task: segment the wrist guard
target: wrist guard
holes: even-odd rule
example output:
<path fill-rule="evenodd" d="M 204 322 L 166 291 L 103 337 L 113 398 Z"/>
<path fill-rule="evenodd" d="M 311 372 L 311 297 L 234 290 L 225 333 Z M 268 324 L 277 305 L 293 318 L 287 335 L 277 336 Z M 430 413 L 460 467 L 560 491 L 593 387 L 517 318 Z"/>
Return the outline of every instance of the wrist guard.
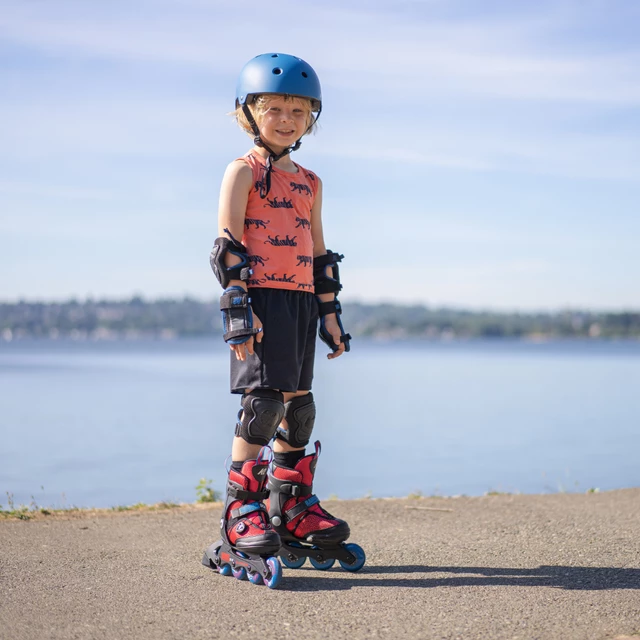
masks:
<path fill-rule="evenodd" d="M 231 280 L 238 280 L 247 281 L 252 273 L 252 269 L 250 267 L 246 248 L 231 235 L 231 239 L 220 237 L 215 240 L 213 248 L 210 255 L 210 264 L 216 277 L 224 289 L 227 289 Z M 241 259 L 239 263 L 231 267 L 226 266 L 225 257 L 229 253 Z"/>
<path fill-rule="evenodd" d="M 225 289 L 220 299 L 220 307 L 222 315 L 224 333 L 223 338 L 227 344 L 241 344 L 248 341 L 251 337 L 262 331 L 253 327 L 253 319 L 249 294 L 241 287 L 237 286 L 233 286 Z"/>
<path fill-rule="evenodd" d="M 337 294 L 342 288 L 340 280 L 338 264 L 345 256 L 328 250 L 326 254 L 314 258 L 313 265 L 313 269 L 315 294 L 332 293 Z M 332 277 L 327 276 L 327 268 L 332 267 Z"/>
<path fill-rule="evenodd" d="M 319 328 L 319 336 L 321 340 L 331 348 L 333 352 L 338 350 L 339 346 L 335 344 L 333 337 L 326 328 L 325 321 L 325 316 L 329 314 L 335 313 L 337 322 L 341 333 L 340 340 L 345 346 L 345 351 L 350 352 L 350 346 L 351 334 L 345 333 L 341 319 L 342 308 L 338 298 L 325 302 L 318 300 L 318 307 L 320 319 Z"/>

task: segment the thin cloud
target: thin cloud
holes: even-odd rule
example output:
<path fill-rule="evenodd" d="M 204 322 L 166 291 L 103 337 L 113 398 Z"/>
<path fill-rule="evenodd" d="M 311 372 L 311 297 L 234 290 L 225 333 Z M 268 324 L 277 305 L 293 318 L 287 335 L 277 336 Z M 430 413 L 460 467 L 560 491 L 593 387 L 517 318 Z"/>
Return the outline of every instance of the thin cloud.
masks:
<path fill-rule="evenodd" d="M 570 101 L 606 104 L 640 104 L 640 51 L 631 49 L 621 54 L 602 52 L 567 53 L 545 45 L 564 29 L 570 34 L 576 27 L 574 14 L 559 11 L 548 17 L 530 12 L 506 19 L 449 20 L 418 20 L 417 26 L 385 11 L 356 11 L 335 7 L 330 10 L 315 6 L 304 29 L 292 34 L 286 46 L 308 56 L 333 84 L 350 87 L 354 92 L 384 87 L 386 92 L 396 91 L 412 100 L 438 93 L 480 96 L 516 100 Z M 107 13 L 94 5 L 84 5 L 80 12 L 77 5 L 60 2 L 50 5 L 13 5 L 0 18 L 5 38 L 45 51 L 74 53 L 124 61 L 171 62 L 224 73 L 236 72 L 249 52 L 238 51 L 237 42 L 246 39 L 246 25 L 234 9 L 228 9 L 220 3 L 199 6 L 197 15 L 185 13 L 180 4 L 165 3 L 165 13 L 152 12 L 147 3 L 136 3 L 128 10 L 114 3 Z M 264 32 L 269 33 L 279 25 L 270 8 L 260 14 Z M 331 46 L 325 44 L 327 30 L 332 33 Z M 147 10 L 133 11 L 134 5 Z"/>

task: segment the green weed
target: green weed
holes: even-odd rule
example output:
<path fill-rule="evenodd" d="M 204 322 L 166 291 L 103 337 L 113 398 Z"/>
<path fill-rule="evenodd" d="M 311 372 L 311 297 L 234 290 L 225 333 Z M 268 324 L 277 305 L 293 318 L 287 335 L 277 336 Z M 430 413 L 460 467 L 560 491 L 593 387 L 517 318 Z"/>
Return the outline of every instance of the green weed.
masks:
<path fill-rule="evenodd" d="M 197 496 L 196 503 L 208 503 L 220 501 L 221 497 L 220 493 L 214 490 L 212 486 L 212 480 L 203 477 L 195 487 Z"/>

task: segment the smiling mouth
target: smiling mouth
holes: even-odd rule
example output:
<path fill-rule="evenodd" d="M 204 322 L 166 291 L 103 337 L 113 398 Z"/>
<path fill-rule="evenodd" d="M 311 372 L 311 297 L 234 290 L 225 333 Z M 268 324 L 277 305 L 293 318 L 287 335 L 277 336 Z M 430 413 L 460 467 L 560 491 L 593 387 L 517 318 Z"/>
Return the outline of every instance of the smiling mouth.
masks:
<path fill-rule="evenodd" d="M 277 133 L 283 135 L 290 135 L 295 132 L 292 130 L 276 130 Z"/>

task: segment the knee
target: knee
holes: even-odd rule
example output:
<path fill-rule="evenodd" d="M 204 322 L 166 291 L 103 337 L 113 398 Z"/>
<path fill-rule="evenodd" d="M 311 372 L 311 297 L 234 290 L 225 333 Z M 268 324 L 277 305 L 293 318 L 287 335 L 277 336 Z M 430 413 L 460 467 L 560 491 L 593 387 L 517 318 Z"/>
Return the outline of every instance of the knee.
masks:
<path fill-rule="evenodd" d="M 269 443 L 274 436 L 277 428 L 285 414 L 284 396 L 281 392 L 269 389 L 255 389 L 243 395 L 241 403 L 242 407 L 241 416 L 236 426 L 235 434 L 251 444 L 265 445 Z"/>
<path fill-rule="evenodd" d="M 316 408 L 313 395 L 311 392 L 303 395 L 295 396 L 288 401 L 284 406 L 284 417 L 288 426 L 288 430 L 278 429 L 276 433 L 276 437 L 287 442 L 291 446 L 297 448 L 305 447 L 309 443 L 314 425 L 316 414 Z"/>

